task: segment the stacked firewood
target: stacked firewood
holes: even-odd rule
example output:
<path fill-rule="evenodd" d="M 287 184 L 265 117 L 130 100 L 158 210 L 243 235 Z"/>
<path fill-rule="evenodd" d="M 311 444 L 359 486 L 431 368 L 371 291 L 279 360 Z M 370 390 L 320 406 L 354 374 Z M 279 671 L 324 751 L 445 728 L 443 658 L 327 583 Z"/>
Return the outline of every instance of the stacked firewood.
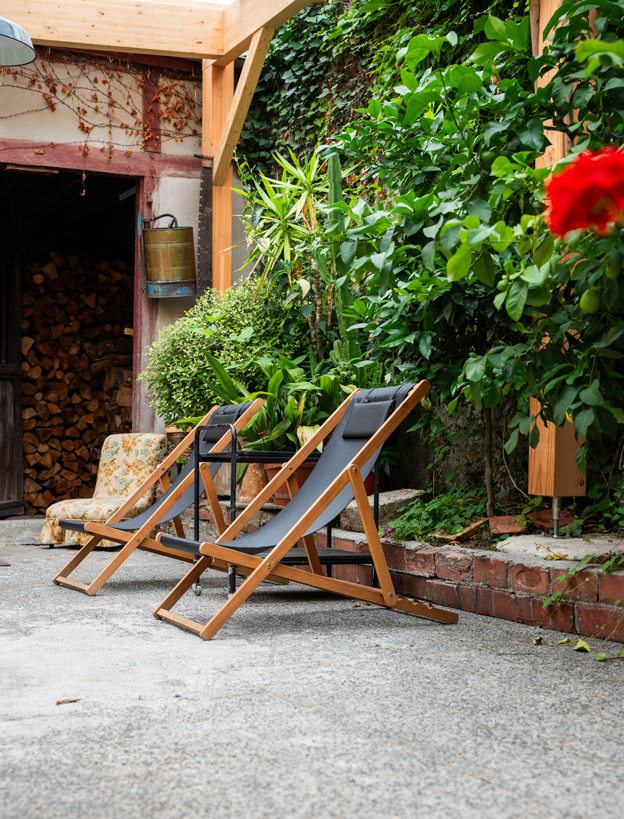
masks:
<path fill-rule="evenodd" d="M 131 431 L 132 339 L 124 333 L 132 325 L 132 271 L 121 261 L 96 263 L 51 253 L 52 261 L 43 265 L 34 262 L 27 265 L 24 276 L 22 338 L 24 476 L 26 514 L 40 514 L 53 502 L 66 498 L 89 497 L 93 494 L 101 446 L 107 434 Z"/>

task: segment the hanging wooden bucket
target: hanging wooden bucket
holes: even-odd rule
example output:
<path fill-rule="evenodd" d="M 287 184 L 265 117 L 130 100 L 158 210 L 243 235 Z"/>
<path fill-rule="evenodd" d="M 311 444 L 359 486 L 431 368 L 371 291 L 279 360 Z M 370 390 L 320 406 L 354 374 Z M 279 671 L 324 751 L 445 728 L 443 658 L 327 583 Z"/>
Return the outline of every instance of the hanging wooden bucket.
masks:
<path fill-rule="evenodd" d="M 142 232 L 147 295 L 151 298 L 166 298 L 196 295 L 196 277 L 193 232 L 192 227 L 178 227 L 176 217 L 171 214 L 162 214 L 152 220 L 143 220 L 146 224 Z M 153 228 L 150 224 L 163 217 L 169 217 L 173 220 L 168 228 Z"/>

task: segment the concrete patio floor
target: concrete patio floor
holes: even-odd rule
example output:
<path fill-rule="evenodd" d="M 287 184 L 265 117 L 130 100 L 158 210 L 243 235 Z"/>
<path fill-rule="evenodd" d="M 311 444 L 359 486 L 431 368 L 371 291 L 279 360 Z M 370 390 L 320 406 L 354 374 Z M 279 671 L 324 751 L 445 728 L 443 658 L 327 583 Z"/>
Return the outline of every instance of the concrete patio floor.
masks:
<path fill-rule="evenodd" d="M 70 551 L 17 545 L 0 549 L 0 558 L 12 564 L 0 571 L 0 817 L 30 817 L 292 817 L 621 817 L 624 794 L 621 734 L 624 663 L 599 663 L 567 646 L 548 645 L 565 636 L 543 631 L 544 645 L 533 645 L 536 629 L 461 612 L 457 626 L 445 626 L 296 587 L 263 586 L 210 643 L 153 618 L 150 612 L 185 570 L 180 563 L 138 552 L 94 599 L 52 584 L 52 576 L 70 558 Z M 225 577 L 205 575 L 203 596 L 186 595 L 175 611 L 204 620 L 226 593 Z M 91 577 L 111 555 L 96 551 L 76 579 Z M 623 646 L 588 642 L 615 655 Z M 56 706 L 56 701 L 76 698 L 80 701 Z"/>

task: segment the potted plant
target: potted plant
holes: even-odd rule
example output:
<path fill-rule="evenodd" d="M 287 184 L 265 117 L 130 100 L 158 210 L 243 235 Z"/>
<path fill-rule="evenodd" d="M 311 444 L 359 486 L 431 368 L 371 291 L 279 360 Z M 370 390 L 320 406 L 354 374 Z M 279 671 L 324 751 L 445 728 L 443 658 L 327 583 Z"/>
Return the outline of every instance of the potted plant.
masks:
<path fill-rule="evenodd" d="M 296 450 L 313 434 L 323 421 L 337 408 L 344 396 L 354 389 L 342 387 L 337 376 L 322 375 L 309 380 L 300 365 L 301 359 L 293 361 L 281 355 L 259 358 L 257 364 L 267 378 L 267 389 L 250 393 L 242 383 L 232 380 L 225 367 L 213 356 L 207 353 L 207 359 L 213 378 L 209 379 L 203 376 L 212 391 L 223 400 L 229 403 L 236 403 L 262 396 L 266 404 L 240 434 L 246 449 L 281 452 Z M 284 485 L 274 496 L 274 500 L 279 506 L 288 503 L 289 496 Z M 297 471 L 296 476 L 300 486 L 306 480 L 311 470 L 311 465 L 303 465 Z M 281 467 L 282 463 L 264 464 L 267 479 L 271 480 Z"/>

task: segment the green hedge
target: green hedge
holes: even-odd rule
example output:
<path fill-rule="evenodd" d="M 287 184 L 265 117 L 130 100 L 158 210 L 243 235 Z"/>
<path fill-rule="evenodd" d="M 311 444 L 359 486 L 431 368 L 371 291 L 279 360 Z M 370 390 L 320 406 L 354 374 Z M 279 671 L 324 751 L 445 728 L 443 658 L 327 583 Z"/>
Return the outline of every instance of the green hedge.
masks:
<path fill-rule="evenodd" d="M 256 363 L 258 356 L 277 349 L 288 357 L 299 353 L 303 347 L 303 334 L 291 326 L 288 308 L 284 307 L 277 291 L 269 291 L 266 286 L 258 290 L 256 280 L 245 279 L 222 294 L 213 290 L 207 290 L 181 319 L 164 328 L 147 353 L 147 365 L 138 378 L 147 384 L 152 406 L 167 424 L 186 417 L 202 414 L 218 400 L 203 379 L 209 371 L 206 354 L 211 353 L 227 368 L 231 377 L 246 384 L 251 391 L 266 387 L 266 379 Z"/>

